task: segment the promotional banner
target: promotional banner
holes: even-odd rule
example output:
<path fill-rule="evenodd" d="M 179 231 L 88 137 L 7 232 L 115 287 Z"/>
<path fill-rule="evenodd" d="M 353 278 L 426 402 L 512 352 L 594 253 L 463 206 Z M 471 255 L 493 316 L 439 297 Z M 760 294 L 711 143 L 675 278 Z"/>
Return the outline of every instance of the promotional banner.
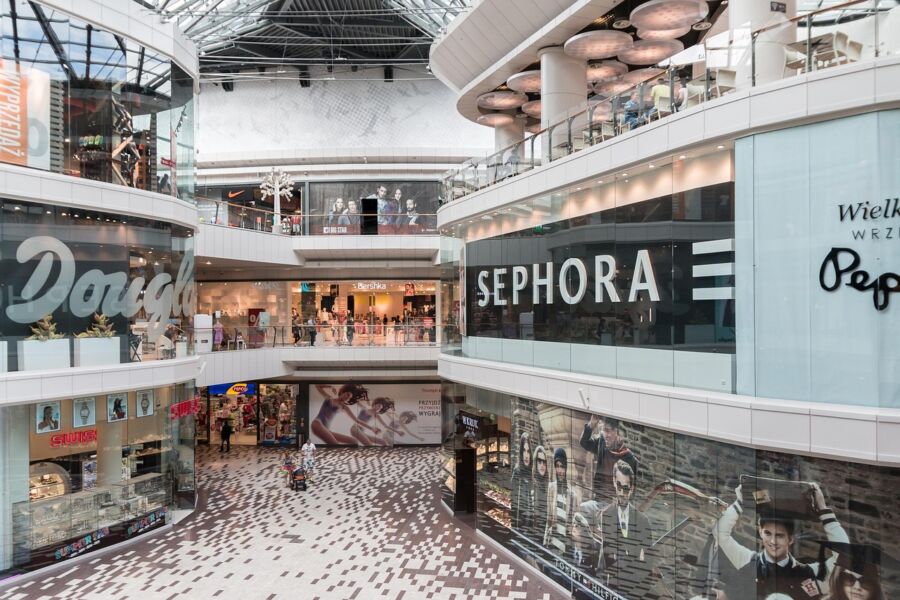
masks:
<path fill-rule="evenodd" d="M 510 437 L 479 433 L 475 445 L 479 456 L 491 457 L 477 471 L 478 527 L 584 600 L 608 599 L 851 600 L 896 598 L 900 593 L 900 527 L 894 514 L 900 499 L 900 470 L 759 450 L 675 433 L 635 423 L 522 398 L 503 396 L 504 401 L 471 407 L 472 414 L 496 409 L 498 422 L 507 414 L 513 423 Z M 461 421 L 476 422 L 460 408 Z M 477 431 L 492 429 L 482 418 Z"/>
<path fill-rule="evenodd" d="M 317 444 L 336 445 L 379 446 L 437 444 L 441 443 L 441 418 L 440 385 L 436 383 L 388 384 L 349 383 L 345 384 L 310 384 L 310 409 L 311 439 Z"/>
<path fill-rule="evenodd" d="M 50 120 L 50 81 L 48 73 L 34 69 L 25 69 L 13 62 L 7 62 L 0 59 L 0 110 L 3 116 L 3 125 L 0 131 L 0 161 L 19 165 L 48 170 L 50 166 L 49 124 Z"/>
<path fill-rule="evenodd" d="M 309 213 L 311 217 L 311 234 L 415 234 L 436 232 L 436 213 L 439 206 L 440 183 L 435 181 L 425 182 L 319 182 L 310 183 Z M 367 217 L 373 222 L 367 227 Z"/>

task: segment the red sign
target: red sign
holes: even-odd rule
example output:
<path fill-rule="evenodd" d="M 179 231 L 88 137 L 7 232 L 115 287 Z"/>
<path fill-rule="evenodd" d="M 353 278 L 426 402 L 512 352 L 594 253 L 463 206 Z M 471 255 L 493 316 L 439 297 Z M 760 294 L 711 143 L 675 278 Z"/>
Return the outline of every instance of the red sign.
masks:
<path fill-rule="evenodd" d="M 200 410 L 200 396 L 195 396 L 194 398 L 174 404 L 170 406 L 170 419 L 173 420 L 183 417 L 197 414 Z"/>
<path fill-rule="evenodd" d="M 54 448 L 92 443 L 97 441 L 97 432 L 94 428 L 90 430 L 68 433 L 56 434 L 50 437 L 50 446 Z"/>
<path fill-rule="evenodd" d="M 175 161 L 165 157 L 161 157 L 160 160 L 161 164 L 166 167 L 173 168 L 175 167 Z"/>

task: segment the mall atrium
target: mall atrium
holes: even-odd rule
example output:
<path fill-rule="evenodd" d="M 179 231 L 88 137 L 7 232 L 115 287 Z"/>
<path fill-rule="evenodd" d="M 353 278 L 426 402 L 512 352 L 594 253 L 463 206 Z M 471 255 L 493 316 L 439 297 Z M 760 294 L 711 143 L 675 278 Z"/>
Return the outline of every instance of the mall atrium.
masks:
<path fill-rule="evenodd" d="M 888 600 L 900 591 L 900 0 L 7 0 L 0 10 L 0 599 L 281 599 Z"/>

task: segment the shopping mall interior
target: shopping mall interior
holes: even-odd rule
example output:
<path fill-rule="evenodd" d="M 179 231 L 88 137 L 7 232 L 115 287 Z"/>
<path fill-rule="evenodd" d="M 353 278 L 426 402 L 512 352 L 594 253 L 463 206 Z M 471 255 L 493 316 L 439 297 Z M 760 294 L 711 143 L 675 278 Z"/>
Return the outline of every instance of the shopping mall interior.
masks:
<path fill-rule="evenodd" d="M 0 11 L 0 600 L 228 598 L 627 600 L 883 600 L 900 597 L 900 194 L 900 0 L 9 0 Z"/>

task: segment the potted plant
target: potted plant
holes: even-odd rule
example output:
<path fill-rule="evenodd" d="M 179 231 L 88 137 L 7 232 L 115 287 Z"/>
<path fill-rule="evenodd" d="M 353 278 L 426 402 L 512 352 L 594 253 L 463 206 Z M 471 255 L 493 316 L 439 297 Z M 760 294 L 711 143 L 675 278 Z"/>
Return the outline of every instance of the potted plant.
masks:
<path fill-rule="evenodd" d="M 32 335 L 17 342 L 17 359 L 19 371 L 69 368 L 71 364 L 70 359 L 69 342 L 62 333 L 57 332 L 57 326 L 51 315 L 47 315 L 31 326 Z"/>
<path fill-rule="evenodd" d="M 79 367 L 96 366 L 112 364 L 118 364 L 120 360 L 120 339 L 115 335 L 115 331 L 107 315 L 94 313 L 94 322 L 86 331 L 77 335 L 74 341 L 74 366 Z"/>

